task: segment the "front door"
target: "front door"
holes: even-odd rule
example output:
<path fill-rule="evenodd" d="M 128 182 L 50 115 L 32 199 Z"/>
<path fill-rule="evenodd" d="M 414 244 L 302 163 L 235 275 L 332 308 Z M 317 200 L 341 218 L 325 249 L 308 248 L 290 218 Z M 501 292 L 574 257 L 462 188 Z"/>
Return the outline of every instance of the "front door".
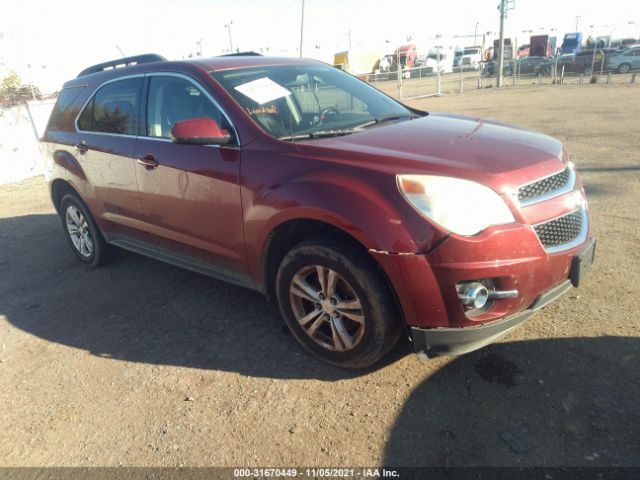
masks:
<path fill-rule="evenodd" d="M 233 146 L 211 146 L 176 144 L 170 140 L 170 131 L 175 122 L 192 118 L 212 117 L 223 128 L 233 131 L 229 121 L 202 87 L 186 76 L 175 74 L 148 74 L 147 81 L 146 131 L 138 138 L 135 148 L 136 171 L 142 204 L 146 215 L 147 227 L 157 247 L 159 257 L 170 262 L 223 277 L 247 272 L 245 258 L 239 178 L 241 153 L 235 137 Z"/>

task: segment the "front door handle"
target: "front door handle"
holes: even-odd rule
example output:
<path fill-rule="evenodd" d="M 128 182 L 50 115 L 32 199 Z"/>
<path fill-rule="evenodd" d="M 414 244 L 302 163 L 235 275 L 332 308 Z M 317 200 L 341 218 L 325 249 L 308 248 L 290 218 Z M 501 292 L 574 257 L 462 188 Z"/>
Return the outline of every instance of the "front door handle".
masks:
<path fill-rule="evenodd" d="M 79 153 L 83 155 L 88 151 L 88 147 L 85 141 L 84 140 L 80 142 L 75 144 L 74 147 Z"/>
<path fill-rule="evenodd" d="M 148 170 L 152 170 L 157 168 L 159 164 L 158 162 L 153 155 L 149 154 L 142 157 L 136 159 L 137 163 L 143 166 Z"/>

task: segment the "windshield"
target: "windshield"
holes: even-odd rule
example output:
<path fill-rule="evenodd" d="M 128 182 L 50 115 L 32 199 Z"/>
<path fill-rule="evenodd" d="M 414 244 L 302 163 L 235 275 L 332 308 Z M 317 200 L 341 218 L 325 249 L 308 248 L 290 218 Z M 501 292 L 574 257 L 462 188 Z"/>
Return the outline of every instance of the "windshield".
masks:
<path fill-rule="evenodd" d="M 297 138 L 306 135 L 311 138 L 316 133 L 336 132 L 341 134 L 352 133 L 351 129 L 361 126 L 375 125 L 382 119 L 405 119 L 416 115 L 402 105 L 356 78 L 333 67 L 321 65 L 284 65 L 280 66 L 264 66 L 217 71 L 210 73 L 248 114 L 254 122 L 269 134 L 277 138 Z"/>

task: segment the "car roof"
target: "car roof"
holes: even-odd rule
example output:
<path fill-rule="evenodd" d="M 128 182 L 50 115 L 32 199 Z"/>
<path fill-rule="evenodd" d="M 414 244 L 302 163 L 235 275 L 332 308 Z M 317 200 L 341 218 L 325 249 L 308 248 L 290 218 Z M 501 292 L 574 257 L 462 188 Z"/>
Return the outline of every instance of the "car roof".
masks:
<path fill-rule="evenodd" d="M 208 72 L 244 68 L 283 65 L 329 65 L 318 60 L 303 58 L 254 55 L 241 55 L 220 56 L 201 59 L 194 59 L 175 61 L 154 61 L 116 68 L 111 68 L 92 73 L 84 74 L 88 69 L 83 70 L 80 76 L 66 82 L 64 88 L 89 84 L 100 83 L 123 76 L 133 75 L 159 71 L 188 73 L 194 70 L 203 70 Z"/>
<path fill-rule="evenodd" d="M 193 60 L 191 62 L 204 68 L 211 71 L 227 70 L 229 69 L 255 67 L 282 65 L 294 65 L 315 64 L 324 63 L 317 60 L 303 58 L 267 56 L 259 56 L 220 56 L 203 59 Z"/>

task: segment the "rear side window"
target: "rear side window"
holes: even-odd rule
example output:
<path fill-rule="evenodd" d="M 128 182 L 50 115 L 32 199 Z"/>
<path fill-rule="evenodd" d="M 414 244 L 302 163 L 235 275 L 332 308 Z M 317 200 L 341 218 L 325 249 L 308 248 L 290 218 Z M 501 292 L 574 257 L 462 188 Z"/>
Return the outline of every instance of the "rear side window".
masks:
<path fill-rule="evenodd" d="M 65 87 L 60 93 L 53 109 L 48 123 L 47 130 L 56 131 L 73 131 L 73 122 L 80 107 L 76 106 L 74 109 L 74 102 L 86 88 L 85 86 Z"/>
<path fill-rule="evenodd" d="M 78 121 L 79 130 L 101 133 L 137 135 L 137 123 L 143 78 L 137 77 L 112 82 L 101 87 L 86 106 Z"/>

